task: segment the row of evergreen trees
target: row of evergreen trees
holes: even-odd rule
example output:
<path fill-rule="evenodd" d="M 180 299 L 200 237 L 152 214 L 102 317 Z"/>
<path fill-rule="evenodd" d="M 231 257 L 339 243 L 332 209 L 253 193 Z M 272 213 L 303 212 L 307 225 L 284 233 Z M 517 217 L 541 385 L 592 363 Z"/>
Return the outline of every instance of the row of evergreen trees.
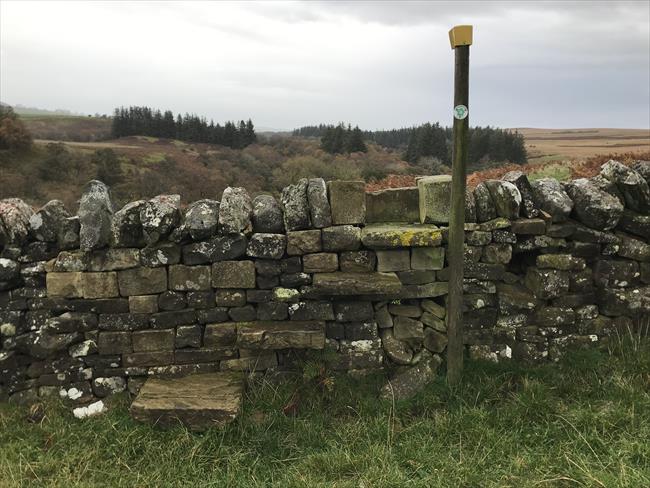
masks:
<path fill-rule="evenodd" d="M 452 128 L 441 127 L 439 123 L 426 123 L 421 126 L 388 130 L 372 131 L 361 131 L 355 128 L 355 137 L 360 134 L 362 141 L 372 141 L 381 146 L 405 150 L 404 159 L 413 164 L 417 164 L 421 157 L 432 157 L 447 165 L 451 162 L 452 138 Z M 511 131 L 488 126 L 469 128 L 469 146 L 468 151 L 470 164 L 508 161 L 519 164 L 524 164 L 528 161 L 523 136 L 516 131 Z M 293 136 L 312 137 L 321 137 L 321 146 L 329 152 L 346 152 L 341 149 L 341 131 L 346 129 L 343 125 L 336 126 L 322 124 L 315 126 L 305 126 L 293 131 Z M 334 151 L 328 149 L 333 145 L 340 150 Z M 350 132 L 349 125 L 346 132 Z M 335 145 L 332 140 L 336 141 Z"/>
<path fill-rule="evenodd" d="M 364 141 L 363 133 L 358 126 L 352 129 L 351 125 L 345 126 L 342 122 L 336 126 L 326 126 L 323 131 L 321 139 L 321 148 L 327 152 L 333 154 L 340 153 L 363 152 L 367 152 L 367 147 Z"/>
<path fill-rule="evenodd" d="M 226 122 L 223 126 L 212 121 L 208 123 L 206 119 L 193 114 L 178 115 L 176 116 L 169 110 L 163 112 L 143 106 L 132 106 L 127 108 L 121 107 L 115 109 L 112 121 L 112 136 L 115 138 L 127 136 L 138 135 L 176 139 L 184 141 L 217 144 L 235 148 L 243 148 L 256 141 L 256 135 L 252 121 L 241 120 L 238 124 L 231 121 Z"/>
<path fill-rule="evenodd" d="M 508 161 L 517 164 L 525 164 L 527 160 L 524 137 L 516 131 L 511 131 L 487 126 L 470 128 L 468 132 L 468 159 L 471 166 L 480 163 Z M 451 163 L 452 155 L 452 139 L 453 133 L 451 128 L 443 128 L 437 123 L 433 124 L 427 123 L 412 130 L 403 159 L 415 165 L 423 157 L 432 157 L 446 164 Z"/>

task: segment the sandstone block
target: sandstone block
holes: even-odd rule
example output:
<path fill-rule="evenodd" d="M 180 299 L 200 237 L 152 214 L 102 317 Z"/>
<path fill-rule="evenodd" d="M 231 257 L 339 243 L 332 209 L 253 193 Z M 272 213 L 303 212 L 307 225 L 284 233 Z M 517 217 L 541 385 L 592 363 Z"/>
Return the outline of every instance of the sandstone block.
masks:
<path fill-rule="evenodd" d="M 444 267 L 445 253 L 445 249 L 441 247 L 420 247 L 411 249 L 411 269 L 416 270 L 439 270 Z"/>
<path fill-rule="evenodd" d="M 210 266 L 205 265 L 201 266 L 186 266 L 181 264 L 169 266 L 169 286 L 170 290 L 181 291 L 190 291 L 209 290 L 211 287 L 211 271 Z"/>
<path fill-rule="evenodd" d="M 319 252 L 322 250 L 321 235 L 321 230 L 307 230 L 303 231 L 299 231 L 287 232 L 287 254 L 293 256 L 311 253 Z"/>
<path fill-rule="evenodd" d="M 371 223 L 401 222 L 408 223 L 415 223 L 419 222 L 419 192 L 417 187 L 409 187 L 405 188 L 393 188 L 372 192 L 366 193 L 366 222 Z"/>
<path fill-rule="evenodd" d="M 351 225 L 339 225 L 322 229 L 322 239 L 323 249 L 326 251 L 338 252 L 339 251 L 354 251 L 359 249 L 361 245 L 361 228 Z"/>
<path fill-rule="evenodd" d="M 139 296 L 129 296 L 129 312 L 137 314 L 145 314 L 154 313 L 158 312 L 158 295 L 143 295 Z"/>
<path fill-rule="evenodd" d="M 118 282 L 120 295 L 124 296 L 153 294 L 162 292 L 167 290 L 167 273 L 165 268 L 150 268 L 140 267 L 126 270 L 118 271 Z"/>
<path fill-rule="evenodd" d="M 338 269 L 338 255 L 335 253 L 318 253 L 314 254 L 308 254 L 303 257 L 303 269 L 305 273 L 314 273 L 333 272 Z"/>
<path fill-rule="evenodd" d="M 161 330 L 146 330 L 134 332 L 132 334 L 132 344 L 134 352 L 155 351 L 169 351 L 174 349 L 175 333 L 174 329 L 163 329 Z"/>
<path fill-rule="evenodd" d="M 82 284 L 83 290 L 83 297 L 89 299 L 119 297 L 117 274 L 116 272 L 88 272 L 83 274 Z"/>
<path fill-rule="evenodd" d="M 330 181 L 328 186 L 332 217 L 332 223 L 336 225 L 343 224 L 361 224 L 365 222 L 366 211 L 365 184 L 363 181 Z"/>
<path fill-rule="evenodd" d="M 409 250 L 380 250 L 376 251 L 377 259 L 377 270 L 380 272 L 403 271 L 410 269 L 410 257 Z"/>
<path fill-rule="evenodd" d="M 383 224 L 372 224 L 363 228 L 361 232 L 361 240 L 364 246 L 373 249 L 389 249 L 405 247 L 426 247 L 437 246 L 442 243 L 442 231 L 435 226 L 429 225 Z"/>
<path fill-rule="evenodd" d="M 253 261 L 222 261 L 212 264 L 212 286 L 216 288 L 233 288 L 244 289 L 256 287 L 256 281 L 255 266 Z"/>
<path fill-rule="evenodd" d="M 54 297 L 57 296 L 69 298 L 78 298 L 83 297 L 83 273 L 79 272 L 73 272 L 63 273 L 51 272 L 46 274 L 46 284 L 48 296 Z"/>
<path fill-rule="evenodd" d="M 451 186 L 451 176 L 445 175 L 437 175 L 424 177 L 417 180 L 417 186 L 419 194 L 419 213 L 420 223 L 449 223 Z"/>

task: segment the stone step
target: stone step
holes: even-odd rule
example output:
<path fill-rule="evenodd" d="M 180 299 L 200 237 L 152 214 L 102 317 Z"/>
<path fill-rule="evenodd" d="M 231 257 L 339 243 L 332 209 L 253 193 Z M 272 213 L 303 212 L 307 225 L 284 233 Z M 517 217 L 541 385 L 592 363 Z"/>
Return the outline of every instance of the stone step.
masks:
<path fill-rule="evenodd" d="M 311 292 L 315 295 L 326 296 L 363 295 L 388 294 L 398 293 L 402 286 L 401 282 L 395 273 L 391 272 L 357 273 L 346 272 L 334 272 L 330 273 L 318 273 L 314 274 Z"/>
<path fill-rule="evenodd" d="M 202 431 L 214 426 L 221 426 L 233 421 L 241 410 L 244 388 L 244 379 L 240 374 L 220 372 L 214 373 L 194 374 L 179 378 L 149 378 L 142 387 L 130 410 L 132 417 L 140 422 L 149 422 L 166 427 L 181 424 L 194 431 Z"/>

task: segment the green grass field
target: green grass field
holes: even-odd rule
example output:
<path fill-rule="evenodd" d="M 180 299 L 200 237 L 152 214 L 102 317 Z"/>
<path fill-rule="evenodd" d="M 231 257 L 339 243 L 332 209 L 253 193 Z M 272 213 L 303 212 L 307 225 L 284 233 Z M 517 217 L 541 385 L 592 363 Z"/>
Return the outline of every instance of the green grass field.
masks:
<path fill-rule="evenodd" d="M 46 417 L 39 423 L 29 423 L 25 407 L 0 405 L 0 486 L 89 486 L 160 487 L 175 486 L 256 487 L 267 486 L 290 487 L 314 486 L 357 487 L 639 487 L 650 486 L 650 345 L 646 344 L 636 354 L 614 355 L 594 351 L 578 353 L 559 365 L 528 366 L 469 363 L 464 386 L 452 392 L 441 379 L 413 400 L 395 404 L 377 399 L 380 376 L 357 380 L 337 378 L 331 397 L 324 398 L 315 390 L 305 396 L 297 416 L 287 418 L 281 410 L 292 394 L 293 386 L 285 383 L 281 388 L 260 380 L 250 386 L 242 418 L 225 428 L 194 435 L 181 427 L 165 430 L 133 422 L 127 414 L 128 398 L 116 398 L 107 414 L 80 422 L 59 404 L 46 404 Z"/>

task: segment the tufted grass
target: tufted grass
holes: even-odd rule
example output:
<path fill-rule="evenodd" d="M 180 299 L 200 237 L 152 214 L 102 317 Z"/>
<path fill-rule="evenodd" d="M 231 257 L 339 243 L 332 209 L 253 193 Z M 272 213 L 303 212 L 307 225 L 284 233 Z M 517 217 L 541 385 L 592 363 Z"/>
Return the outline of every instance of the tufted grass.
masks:
<path fill-rule="evenodd" d="M 528 366 L 472 362 L 467 365 L 465 385 L 452 392 L 441 379 L 409 402 L 378 401 L 376 393 L 383 379 L 379 376 L 357 381 L 338 377 L 331 397 L 323 398 L 316 390 L 304 396 L 298 416 L 286 417 L 281 410 L 293 393 L 292 385 L 276 386 L 262 379 L 250 386 L 242 417 L 227 428 L 194 435 L 181 427 L 164 430 L 130 420 L 126 395 L 115 399 L 108 414 L 79 422 L 58 402 L 45 405 L 46 417 L 39 423 L 27 422 L 25 407 L 0 405 L 0 487 L 26 486 L 223 487 L 315 487 L 633 487 L 650 486 L 650 344 L 643 342 L 634 355 L 589 351 L 576 353 L 558 365 Z"/>

